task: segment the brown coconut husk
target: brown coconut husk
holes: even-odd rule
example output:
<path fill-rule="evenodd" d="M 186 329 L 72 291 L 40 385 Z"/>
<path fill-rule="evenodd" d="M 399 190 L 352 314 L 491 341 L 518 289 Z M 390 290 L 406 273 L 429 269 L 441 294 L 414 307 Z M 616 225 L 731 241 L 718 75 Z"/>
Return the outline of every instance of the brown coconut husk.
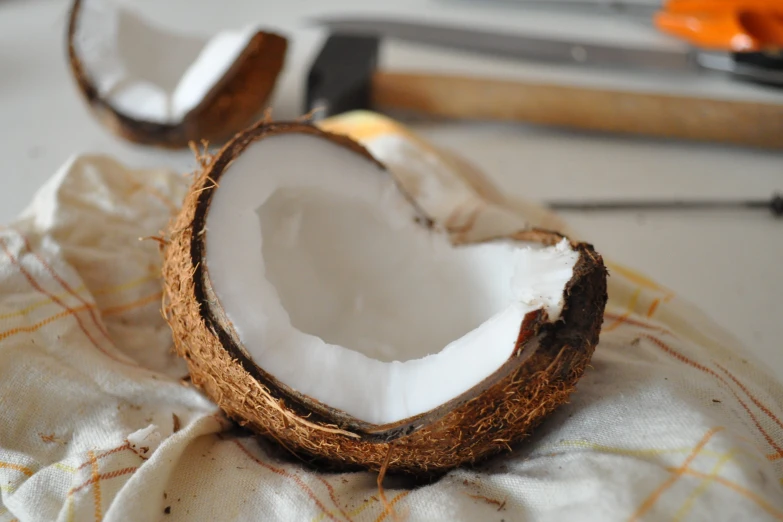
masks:
<path fill-rule="evenodd" d="M 204 261 L 205 245 L 203 232 L 211 198 L 231 163 L 252 142 L 283 133 L 307 133 L 371 158 L 365 149 L 346 137 L 327 133 L 302 122 L 261 123 L 237 136 L 209 161 L 204 161 L 178 216 L 171 225 L 172 234 L 164 251 L 164 315 L 171 326 L 177 352 L 187 361 L 193 382 L 238 423 L 275 440 L 302 458 L 331 465 L 406 472 L 421 476 L 436 474 L 465 463 L 474 463 L 512 447 L 566 400 L 587 366 L 598 340 L 606 301 L 606 271 L 602 259 L 588 243 L 571 243 L 579 255 L 572 278 L 564 290 L 564 306 L 559 320 L 551 322 L 543 309 L 525 316 L 513 354 L 504 365 L 478 385 L 436 409 L 396 423 L 384 425 L 369 424 L 294 391 L 253 363 L 218 303 Z M 523 230 L 512 238 L 552 245 L 562 240 L 561 234 L 540 230 Z"/>
<path fill-rule="evenodd" d="M 260 31 L 253 36 L 249 44 L 218 83 L 214 85 L 200 103 L 184 116 L 181 122 L 174 124 L 163 124 L 135 119 L 113 107 L 101 97 L 93 81 L 86 72 L 76 51 L 74 41 L 82 0 L 74 0 L 70 13 L 67 34 L 68 65 L 80 92 L 98 121 L 116 135 L 132 142 L 168 148 L 185 148 L 189 142 L 204 139 L 221 144 L 256 121 L 272 93 L 278 76 L 283 67 L 287 46 L 287 39 L 275 33 Z"/>

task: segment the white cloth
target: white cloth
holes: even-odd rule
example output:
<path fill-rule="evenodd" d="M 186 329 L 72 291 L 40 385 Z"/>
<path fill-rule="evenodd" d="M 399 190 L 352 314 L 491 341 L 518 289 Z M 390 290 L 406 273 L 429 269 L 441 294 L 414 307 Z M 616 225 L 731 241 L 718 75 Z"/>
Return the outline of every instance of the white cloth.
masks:
<path fill-rule="evenodd" d="M 494 520 L 783 520 L 783 387 L 747 356 L 732 337 L 668 290 L 626 268 L 610 264 L 610 303 L 599 346 L 570 403 L 557 410 L 525 444 L 474 469 L 457 469 L 432 485 L 414 488 L 398 477 L 387 480 L 386 496 L 394 505 L 393 515 L 383 509 L 372 472 L 317 473 L 241 431 L 237 431 L 201 393 L 183 381 L 185 366 L 172 354 L 170 332 L 160 313 L 159 251 L 153 236 L 163 230 L 187 189 L 187 178 L 162 170 L 131 171 L 106 156 L 79 156 L 68 162 L 39 192 L 30 207 L 12 227 L 0 229 L 0 521 L 303 520 Z M 443 168 L 446 176 L 466 175 L 465 166 L 445 158 L 391 124 L 367 133 L 368 125 L 380 122 L 366 114 L 358 120 L 338 121 L 337 129 L 356 135 L 386 162 L 404 165 L 374 140 L 395 135 L 430 160 L 412 176 L 427 176 L 427 169 Z M 553 217 L 530 205 L 523 208 L 535 222 L 553 223 Z"/>

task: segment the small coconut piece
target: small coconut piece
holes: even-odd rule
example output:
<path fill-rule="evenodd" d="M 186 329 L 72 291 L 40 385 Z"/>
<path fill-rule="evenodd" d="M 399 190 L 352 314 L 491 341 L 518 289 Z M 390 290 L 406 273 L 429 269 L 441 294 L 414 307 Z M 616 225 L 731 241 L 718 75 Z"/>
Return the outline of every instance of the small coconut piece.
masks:
<path fill-rule="evenodd" d="M 275 440 L 302 457 L 338 465 L 434 474 L 511 448 L 567 398 L 589 361 L 598 340 L 606 298 L 606 269 L 591 245 L 572 242 L 556 232 L 523 229 L 507 236 L 465 240 L 464 230 L 449 231 L 425 214 L 388 171 L 357 143 L 303 123 L 261 123 L 237 136 L 204 165 L 170 230 L 170 240 L 164 250 L 164 313 L 172 328 L 177 352 L 187 360 L 192 378 L 231 418 Z"/>
<path fill-rule="evenodd" d="M 250 27 L 235 31 L 225 31 L 207 38 L 172 33 L 156 27 L 129 10 L 108 0 L 74 0 L 68 24 L 67 41 L 69 66 L 79 89 L 99 121 L 117 135 L 134 142 L 176 148 L 204 139 L 215 142 L 223 142 L 255 121 L 267 102 L 284 62 L 287 40 L 282 36 Z"/>

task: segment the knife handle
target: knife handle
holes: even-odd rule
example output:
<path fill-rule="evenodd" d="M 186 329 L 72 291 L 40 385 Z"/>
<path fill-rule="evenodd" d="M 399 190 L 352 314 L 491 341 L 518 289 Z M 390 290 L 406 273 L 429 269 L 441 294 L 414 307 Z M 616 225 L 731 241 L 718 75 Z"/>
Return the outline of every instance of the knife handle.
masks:
<path fill-rule="evenodd" d="M 609 133 L 629 134 L 662 138 L 717 142 L 770 149 L 783 149 L 783 104 L 722 100 L 639 92 L 617 91 L 571 86 L 542 84 L 472 77 L 415 73 L 376 71 L 372 78 L 371 107 L 381 111 L 399 111 L 447 118 L 515 121 Z"/>

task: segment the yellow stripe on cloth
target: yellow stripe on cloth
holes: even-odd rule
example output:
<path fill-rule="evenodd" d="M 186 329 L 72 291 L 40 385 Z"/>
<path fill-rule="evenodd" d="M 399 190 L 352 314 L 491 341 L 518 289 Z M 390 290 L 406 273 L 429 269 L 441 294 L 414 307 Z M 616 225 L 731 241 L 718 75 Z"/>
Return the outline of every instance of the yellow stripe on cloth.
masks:
<path fill-rule="evenodd" d="M 761 507 L 765 511 L 777 519 L 783 521 L 783 513 L 766 502 L 766 500 L 755 493 L 721 476 L 715 476 L 713 479 L 715 483 L 720 484 L 732 490 Z M 682 474 L 703 478 L 707 478 L 711 476 L 691 469 L 685 469 Z M 669 471 L 674 471 L 671 467 Z"/>
<path fill-rule="evenodd" d="M 136 287 L 148 282 L 157 281 L 158 275 L 148 275 L 127 282 L 116 285 L 112 285 L 100 288 L 92 292 L 92 295 L 108 295 L 122 292 Z M 27 315 L 31 312 L 41 307 L 55 303 L 54 298 L 50 297 L 33 303 L 24 308 L 4 314 L 0 314 L 0 320 L 10 319 Z M 53 295 L 55 298 L 64 299 L 74 294 L 64 291 Z M 88 288 L 84 284 L 74 289 L 75 293 L 80 294 Z"/>
<path fill-rule="evenodd" d="M 718 461 L 710 472 L 708 477 L 702 480 L 700 484 L 691 494 L 686 500 L 682 506 L 675 514 L 673 521 L 678 522 L 682 520 L 692 508 L 694 503 L 699 496 L 703 494 L 719 475 L 720 471 L 726 463 L 733 459 L 734 449 L 724 454 Z"/>
<path fill-rule="evenodd" d="M 720 426 L 708 430 L 679 468 L 669 468 L 672 474 L 668 479 L 649 495 L 630 518 L 630 520 L 638 520 L 654 506 L 666 490 L 670 488 L 685 472 L 715 434 L 724 429 L 724 427 Z"/>
<path fill-rule="evenodd" d="M 614 454 L 633 457 L 661 455 L 664 454 L 688 454 L 692 449 L 691 447 L 667 448 L 644 448 L 638 449 L 614 447 L 585 441 L 575 440 L 564 440 L 557 445 L 586 448 L 597 452 Z M 778 454 L 764 454 L 760 452 L 755 452 L 740 448 L 732 448 L 731 452 L 735 455 L 742 455 L 750 458 L 759 463 L 763 463 L 767 460 L 773 460 Z M 722 453 L 707 449 L 703 449 L 701 454 L 709 457 L 718 458 L 723 457 Z M 540 452 L 545 455 L 550 452 L 545 449 Z M 755 445 L 755 441 L 747 440 L 748 444 Z"/>

